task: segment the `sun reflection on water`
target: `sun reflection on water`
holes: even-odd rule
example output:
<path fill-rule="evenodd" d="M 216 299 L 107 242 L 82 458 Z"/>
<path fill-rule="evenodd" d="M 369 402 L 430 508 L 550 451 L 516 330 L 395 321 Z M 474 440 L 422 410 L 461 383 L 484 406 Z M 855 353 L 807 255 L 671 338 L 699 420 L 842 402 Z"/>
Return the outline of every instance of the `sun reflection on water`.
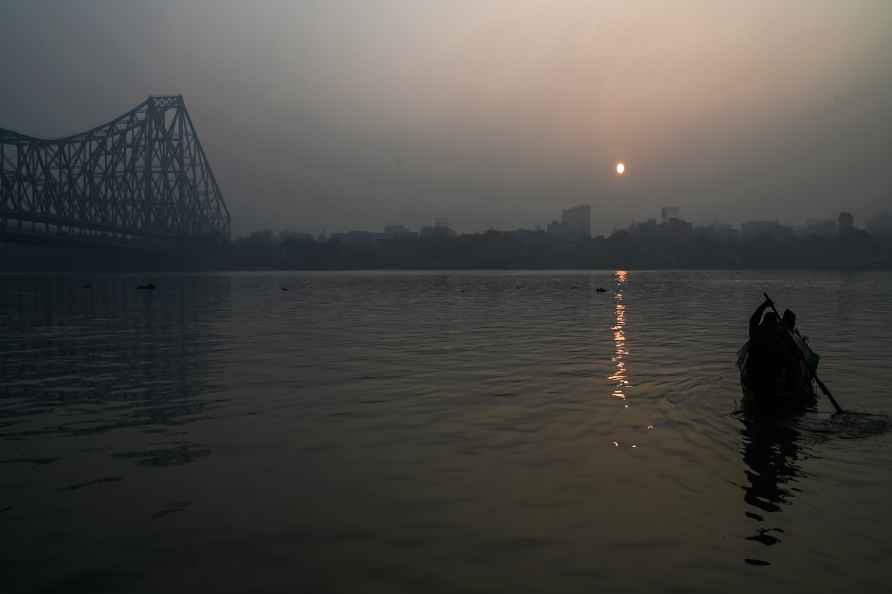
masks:
<path fill-rule="evenodd" d="M 626 317 L 626 309 L 623 291 L 628 273 L 621 270 L 615 273 L 616 285 L 614 296 L 615 303 L 614 312 L 615 318 L 613 327 L 614 355 L 611 360 L 615 368 L 612 374 L 607 378 L 615 383 L 611 396 L 617 400 L 627 400 L 626 390 L 630 385 L 626 367 L 626 357 L 628 353 L 625 333 Z"/>

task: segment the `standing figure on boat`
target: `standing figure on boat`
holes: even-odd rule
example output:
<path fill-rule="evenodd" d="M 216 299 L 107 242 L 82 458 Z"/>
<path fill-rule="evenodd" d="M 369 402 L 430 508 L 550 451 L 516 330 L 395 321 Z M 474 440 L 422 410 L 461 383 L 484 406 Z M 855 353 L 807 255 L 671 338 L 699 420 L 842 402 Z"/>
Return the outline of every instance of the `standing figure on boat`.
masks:
<path fill-rule="evenodd" d="M 774 311 L 764 312 L 774 304 L 768 298 L 758 307 L 752 315 L 749 321 L 749 342 L 747 362 L 748 382 L 754 390 L 760 393 L 774 392 L 776 382 L 784 370 L 783 348 L 777 315 Z"/>

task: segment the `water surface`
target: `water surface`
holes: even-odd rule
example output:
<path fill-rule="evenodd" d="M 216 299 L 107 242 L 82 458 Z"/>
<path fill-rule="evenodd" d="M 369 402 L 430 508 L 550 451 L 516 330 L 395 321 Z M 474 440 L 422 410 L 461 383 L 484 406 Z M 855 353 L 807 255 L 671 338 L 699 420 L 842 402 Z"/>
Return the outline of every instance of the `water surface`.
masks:
<path fill-rule="evenodd" d="M 892 278 L 888 273 L 610 272 L 429 273 L 267 273 L 98 277 L 0 276 L 0 579 L 3 592 L 696 592 L 885 591 L 892 576 L 891 454 L 887 415 L 892 414 Z M 822 358 L 820 374 L 844 407 L 871 414 L 835 417 L 827 400 L 802 417 L 771 424 L 742 416 L 735 358 L 763 290 L 798 314 L 800 326 Z M 150 280 L 156 291 L 135 289 Z"/>

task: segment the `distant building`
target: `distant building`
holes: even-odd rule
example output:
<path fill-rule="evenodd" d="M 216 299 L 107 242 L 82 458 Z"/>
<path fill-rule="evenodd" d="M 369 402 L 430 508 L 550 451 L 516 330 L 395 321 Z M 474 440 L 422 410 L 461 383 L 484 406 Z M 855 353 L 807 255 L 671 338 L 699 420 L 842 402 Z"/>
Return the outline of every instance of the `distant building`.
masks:
<path fill-rule="evenodd" d="M 591 238 L 591 209 L 590 205 L 581 205 L 562 211 L 562 223 L 566 224 L 571 234 L 580 237 L 587 238 Z"/>
<path fill-rule="evenodd" d="M 509 232 L 510 238 L 526 243 L 540 239 L 544 236 L 545 232 L 540 228 L 535 230 L 521 229 L 514 230 Z"/>
<path fill-rule="evenodd" d="M 713 241 L 726 242 L 737 241 L 740 237 L 740 231 L 733 225 L 716 222 L 704 227 L 698 228 L 705 238 Z"/>
<path fill-rule="evenodd" d="M 433 227 L 429 226 L 423 227 L 420 232 L 420 236 L 423 238 L 447 238 L 456 236 L 458 234 L 448 226 L 448 219 L 444 218 L 437 218 Z"/>
<path fill-rule="evenodd" d="M 672 219 L 680 219 L 680 208 L 675 206 L 668 206 L 661 209 L 661 221 L 665 223 Z"/>
<path fill-rule="evenodd" d="M 741 224 L 741 237 L 745 240 L 751 240 L 765 237 L 776 240 L 784 240 L 793 237 L 793 228 L 782 225 L 776 221 L 749 221 Z"/>
<path fill-rule="evenodd" d="M 389 239 L 405 239 L 414 238 L 418 236 L 417 232 L 412 231 L 408 228 L 402 225 L 389 225 L 384 228 L 384 236 Z"/>
<path fill-rule="evenodd" d="M 558 221 L 553 221 L 548 223 L 546 227 L 546 232 L 550 235 L 565 237 L 569 235 L 569 232 L 566 224 Z"/>
<path fill-rule="evenodd" d="M 344 233 L 333 234 L 331 238 L 340 242 L 346 245 L 361 246 L 368 246 L 373 245 L 379 240 L 384 238 L 384 234 L 360 230 L 354 230 Z"/>
<path fill-rule="evenodd" d="M 838 217 L 838 233 L 841 235 L 851 233 L 854 228 L 854 218 L 852 214 L 848 212 L 841 212 Z"/>
<path fill-rule="evenodd" d="M 837 231 L 837 222 L 832 219 L 821 220 L 809 219 L 800 230 L 800 234 L 804 237 L 823 237 L 821 238 L 831 237 L 835 235 Z"/>
<path fill-rule="evenodd" d="M 675 217 L 671 217 L 659 223 L 653 218 L 641 223 L 633 223 L 626 231 L 629 236 L 638 239 L 656 241 L 664 241 L 669 240 L 673 241 L 687 239 L 693 234 L 693 225 L 689 222 Z"/>
<path fill-rule="evenodd" d="M 892 212 L 884 211 L 871 218 L 867 223 L 867 229 L 871 234 L 879 236 L 892 236 Z"/>
<path fill-rule="evenodd" d="M 690 236 L 693 231 L 693 225 L 689 222 L 675 217 L 671 217 L 660 225 L 660 231 L 664 237 L 672 239 L 681 239 Z"/>
<path fill-rule="evenodd" d="M 590 205 L 580 205 L 562 211 L 561 222 L 554 221 L 548 224 L 547 229 L 547 233 L 570 239 L 591 239 L 591 209 Z"/>
<path fill-rule="evenodd" d="M 316 241 L 312 234 L 304 232 L 300 232 L 285 230 L 283 230 L 279 235 L 280 240 L 284 243 L 313 243 Z"/>
<path fill-rule="evenodd" d="M 659 233 L 659 226 L 656 221 L 657 220 L 652 218 L 642 223 L 634 223 L 628 228 L 628 232 L 632 237 L 639 238 L 651 238 L 656 237 Z"/>

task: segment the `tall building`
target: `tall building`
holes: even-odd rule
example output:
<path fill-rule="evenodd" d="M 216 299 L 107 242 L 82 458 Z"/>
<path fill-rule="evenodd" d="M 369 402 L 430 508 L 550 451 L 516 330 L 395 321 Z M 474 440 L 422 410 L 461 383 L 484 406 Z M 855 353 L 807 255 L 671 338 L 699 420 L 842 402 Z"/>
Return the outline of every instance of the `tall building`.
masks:
<path fill-rule="evenodd" d="M 661 209 L 661 215 L 662 223 L 666 223 L 672 219 L 676 219 L 680 218 L 680 208 L 675 206 L 668 206 Z"/>
<path fill-rule="evenodd" d="M 580 238 L 591 238 L 591 209 L 590 205 L 579 205 L 562 211 L 562 215 L 561 222 L 565 232 L 569 236 Z"/>

